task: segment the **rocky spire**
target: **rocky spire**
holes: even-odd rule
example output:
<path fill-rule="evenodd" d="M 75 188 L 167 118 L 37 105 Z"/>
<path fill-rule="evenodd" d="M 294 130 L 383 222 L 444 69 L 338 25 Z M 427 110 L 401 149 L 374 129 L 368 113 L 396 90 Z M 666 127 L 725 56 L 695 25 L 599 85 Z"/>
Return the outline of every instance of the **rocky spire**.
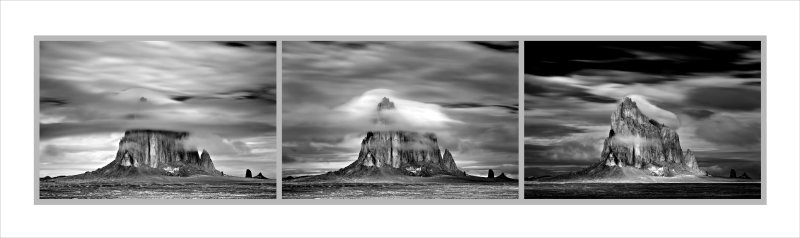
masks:
<path fill-rule="evenodd" d="M 390 98 L 384 97 L 383 97 L 381 101 L 377 106 L 377 111 L 391 110 L 396 108 L 393 102 L 388 99 Z"/>
<path fill-rule="evenodd" d="M 203 168 L 207 168 L 206 169 L 210 168 L 214 168 L 214 165 L 209 153 L 205 150 L 205 149 L 201 152 L 199 165 Z"/>
<path fill-rule="evenodd" d="M 267 179 L 267 177 L 263 176 L 261 172 L 260 172 L 255 176 L 252 178 L 261 179 Z"/>
<path fill-rule="evenodd" d="M 494 178 L 495 176 L 494 177 L 494 172 L 491 168 L 490 170 L 489 168 L 487 177 L 490 178 Z"/>
<path fill-rule="evenodd" d="M 674 130 L 660 122 L 650 118 L 641 111 L 634 100 L 626 96 L 619 104 L 611 116 L 611 129 L 608 136 L 605 140 L 601 157 L 605 166 L 616 166 L 623 167 L 630 166 L 642 169 L 654 167 L 658 168 L 666 166 L 677 166 L 677 173 L 687 173 L 705 176 L 705 172 L 700 169 L 692 152 L 688 151 L 684 154 L 680 144 L 679 136 Z"/>
<path fill-rule="evenodd" d="M 245 178 L 252 178 L 252 172 L 248 169 L 246 169 L 245 176 Z"/>
<path fill-rule="evenodd" d="M 441 163 L 444 168 L 449 171 L 459 171 L 459 170 L 454 160 L 452 155 L 448 149 L 445 149 Z"/>
<path fill-rule="evenodd" d="M 683 161 L 684 165 L 694 172 L 699 173 L 697 174 L 704 173 L 700 168 L 693 153 L 690 149 L 687 149 L 683 157 Z"/>
<path fill-rule="evenodd" d="M 501 173 L 501 174 L 496 177 L 496 179 L 501 180 L 514 180 L 508 177 L 502 172 Z"/>
<path fill-rule="evenodd" d="M 392 121 L 391 115 L 386 115 L 386 111 L 395 110 L 396 110 L 396 108 L 393 102 L 388 99 L 389 98 L 384 97 L 380 103 L 378 103 L 377 108 L 377 117 L 376 121 L 378 125 L 385 125 L 392 124 L 393 120 Z"/>

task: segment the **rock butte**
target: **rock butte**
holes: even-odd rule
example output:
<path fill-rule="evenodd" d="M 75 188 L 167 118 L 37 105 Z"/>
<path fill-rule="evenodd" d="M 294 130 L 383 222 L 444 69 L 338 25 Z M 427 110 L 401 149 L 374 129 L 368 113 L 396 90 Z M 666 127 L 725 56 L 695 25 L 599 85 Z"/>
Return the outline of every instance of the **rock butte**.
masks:
<path fill-rule="evenodd" d="M 422 176 L 448 175 L 465 176 L 465 172 L 459 170 L 450 151 L 446 149 L 442 152 L 438 144 L 438 140 L 435 134 L 400 130 L 380 130 L 376 131 L 368 131 L 361 143 L 361 148 L 357 160 L 344 168 L 328 174 L 346 177 L 358 177 L 391 175 Z M 377 122 L 379 125 L 391 123 L 396 118 L 389 118 L 381 112 L 396 110 L 395 104 L 388 99 L 384 97 L 377 107 L 378 118 Z"/>
<path fill-rule="evenodd" d="M 346 167 L 335 172 L 333 174 L 351 176 L 384 174 L 422 176 L 445 175 L 455 175 L 460 176 L 465 174 L 457 166 L 449 150 L 445 149 L 443 156 L 440 150 L 434 133 L 422 133 L 407 131 L 369 131 L 362 141 L 358 159 Z"/>
<path fill-rule="evenodd" d="M 553 177 L 559 178 L 590 175 L 603 176 L 616 176 L 620 174 L 606 173 L 617 168 L 635 169 L 639 170 L 644 174 L 652 176 L 665 176 L 688 175 L 707 176 L 706 172 L 700 169 L 694 155 L 691 150 L 682 151 L 678 135 L 674 130 L 663 124 L 648 117 L 640 111 L 635 102 L 629 97 L 625 97 L 619 104 L 611 116 L 611 126 L 608 137 L 605 139 L 599 162 L 585 169 L 572 174 Z"/>
<path fill-rule="evenodd" d="M 195 149 L 185 144 L 186 139 L 190 133 L 186 132 L 159 130 L 137 129 L 126 131 L 119 143 L 119 148 L 114 161 L 99 169 L 81 175 L 93 177 L 120 177 L 144 175 L 159 175 L 180 176 L 203 175 L 222 176 L 222 172 L 216 170 L 209 154 L 206 150 L 199 152 Z"/>

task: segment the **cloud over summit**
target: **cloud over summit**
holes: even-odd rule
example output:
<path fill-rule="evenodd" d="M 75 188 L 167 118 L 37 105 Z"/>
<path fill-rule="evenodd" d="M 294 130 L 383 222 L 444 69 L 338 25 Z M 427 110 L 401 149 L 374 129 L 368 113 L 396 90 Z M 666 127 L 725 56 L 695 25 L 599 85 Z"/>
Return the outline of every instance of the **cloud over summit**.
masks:
<path fill-rule="evenodd" d="M 516 176 L 516 169 L 508 169 L 517 164 L 517 150 L 504 145 L 516 145 L 518 56 L 516 42 L 284 42 L 283 112 L 284 124 L 283 152 L 286 156 L 283 166 L 285 175 L 299 175 L 316 174 L 341 168 L 355 160 L 360 148 L 360 143 L 367 131 L 394 129 L 436 133 L 441 148 L 450 150 L 459 166 L 469 173 L 477 174 L 490 168 L 505 168 L 508 176 Z M 381 111 L 381 119 L 391 118 L 388 123 L 378 123 L 377 105 L 385 97 L 392 101 L 396 109 Z"/>

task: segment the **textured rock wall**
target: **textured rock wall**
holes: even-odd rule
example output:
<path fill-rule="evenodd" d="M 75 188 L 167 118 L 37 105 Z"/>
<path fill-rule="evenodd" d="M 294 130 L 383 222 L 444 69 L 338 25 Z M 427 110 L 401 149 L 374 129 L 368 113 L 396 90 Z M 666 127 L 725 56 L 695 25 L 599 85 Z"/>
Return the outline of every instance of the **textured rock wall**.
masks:
<path fill-rule="evenodd" d="M 681 147 L 678 134 L 672 129 L 659 122 L 648 117 L 640 111 L 635 102 L 626 96 L 611 116 L 611 129 L 609 133 L 609 137 L 605 140 L 601 156 L 606 166 L 632 166 L 638 168 L 648 168 L 670 166 L 696 174 L 706 174 L 699 168 L 691 150 L 684 153 Z"/>
<path fill-rule="evenodd" d="M 194 174 L 199 173 L 215 175 L 222 175 L 215 168 L 210 155 L 207 151 L 203 150 L 201 155 L 196 149 L 186 149 L 184 142 L 189 134 L 186 132 L 182 132 L 159 130 L 128 130 L 119 143 L 119 148 L 114 161 L 102 169 L 107 170 L 113 170 L 117 167 L 127 167 L 149 169 L 175 170 L 176 167 L 183 174 Z M 106 171 L 105 174 L 112 174 L 113 171 Z"/>
<path fill-rule="evenodd" d="M 436 135 L 431 133 L 422 133 L 406 131 L 374 131 L 368 133 L 362 141 L 358 159 L 345 169 L 352 169 L 362 167 L 369 167 L 402 169 L 410 171 L 424 171 L 427 175 L 438 174 L 445 174 L 462 175 L 463 173 L 458 168 L 450 152 L 446 149 L 443 157 L 441 153 Z"/>

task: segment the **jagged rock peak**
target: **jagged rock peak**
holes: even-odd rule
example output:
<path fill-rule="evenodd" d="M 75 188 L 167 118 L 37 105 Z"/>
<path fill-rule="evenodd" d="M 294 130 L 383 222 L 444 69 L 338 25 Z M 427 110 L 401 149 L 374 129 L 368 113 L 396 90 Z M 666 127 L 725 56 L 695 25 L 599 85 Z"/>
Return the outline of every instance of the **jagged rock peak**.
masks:
<path fill-rule="evenodd" d="M 252 178 L 261 179 L 267 179 L 267 177 L 263 176 L 261 172 L 260 172 L 255 176 Z"/>
<path fill-rule="evenodd" d="M 697 170 L 699 173 L 700 168 L 697 162 L 693 152 L 692 153 L 691 149 L 687 149 L 683 157 L 683 163 L 689 168 L 693 170 Z"/>
<path fill-rule="evenodd" d="M 707 174 L 700 169 L 691 150 L 684 153 L 681 147 L 678 134 L 674 130 L 660 122 L 642 113 L 635 100 L 630 97 L 624 97 L 611 116 L 611 129 L 608 137 L 604 142 L 603 151 L 601 152 L 602 164 L 608 167 L 618 166 L 623 167 L 630 166 L 641 169 L 648 169 L 659 176 L 665 176 L 674 173 L 685 173 L 699 175 Z M 658 108 L 648 103 L 648 107 L 654 108 Z M 670 167 L 664 172 L 664 166 Z"/>
<path fill-rule="evenodd" d="M 456 173 L 460 171 L 457 166 L 454 160 L 452 155 L 448 149 L 445 149 L 445 151 L 442 160 L 442 166 L 447 170 Z M 465 175 L 465 172 L 461 174 Z"/>
<path fill-rule="evenodd" d="M 489 168 L 487 177 L 490 178 L 494 178 L 495 176 L 494 177 L 494 172 L 491 168 L 490 170 Z"/>
<path fill-rule="evenodd" d="M 246 178 L 252 178 L 252 174 L 251 170 L 247 169 L 246 168 L 245 177 Z"/>
<path fill-rule="evenodd" d="M 387 98 L 388 97 L 383 97 L 383 98 L 379 104 L 377 106 L 377 110 L 380 111 L 387 110 L 391 110 L 396 108 L 394 103 Z"/>
<path fill-rule="evenodd" d="M 512 180 L 512 179 L 508 177 L 502 172 L 501 173 L 501 174 L 496 177 L 496 179 L 503 180 Z"/>

